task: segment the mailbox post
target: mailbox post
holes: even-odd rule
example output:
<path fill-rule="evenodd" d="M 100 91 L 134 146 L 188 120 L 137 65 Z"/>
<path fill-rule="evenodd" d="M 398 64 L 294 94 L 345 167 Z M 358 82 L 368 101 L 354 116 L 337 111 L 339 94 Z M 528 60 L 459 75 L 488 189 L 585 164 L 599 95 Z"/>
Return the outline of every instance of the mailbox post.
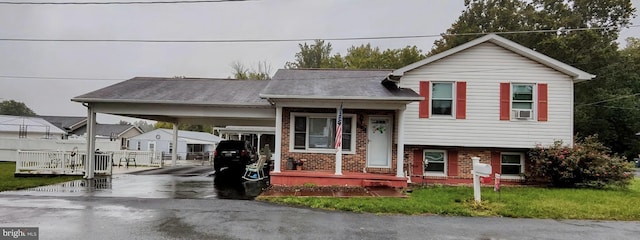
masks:
<path fill-rule="evenodd" d="M 473 176 L 474 194 L 474 199 L 477 203 L 478 202 L 482 201 L 481 200 L 480 177 L 483 176 L 491 176 L 490 175 L 492 171 L 491 165 L 487 164 L 480 163 L 480 158 L 478 157 L 472 157 L 473 168 L 471 172 Z"/>

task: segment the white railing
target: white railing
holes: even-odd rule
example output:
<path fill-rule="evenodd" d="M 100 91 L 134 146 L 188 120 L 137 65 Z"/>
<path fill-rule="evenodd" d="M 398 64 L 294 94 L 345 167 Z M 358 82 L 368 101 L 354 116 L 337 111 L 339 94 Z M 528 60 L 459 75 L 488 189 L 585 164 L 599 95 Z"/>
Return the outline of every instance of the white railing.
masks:
<path fill-rule="evenodd" d="M 135 166 L 141 166 L 162 167 L 162 156 L 161 152 L 145 151 L 121 150 L 116 151 L 108 151 L 113 154 L 113 161 L 114 165 L 121 165 L 123 166 L 127 164 L 127 160 L 129 166 L 133 166 L 135 161 Z"/>
<path fill-rule="evenodd" d="M 58 174 L 81 175 L 85 173 L 85 167 L 87 155 L 86 152 L 79 152 L 75 153 L 68 151 L 25 151 L 17 150 L 16 173 L 30 172 L 43 173 Z M 95 174 L 112 174 L 112 165 L 113 153 L 97 153 L 95 156 Z"/>

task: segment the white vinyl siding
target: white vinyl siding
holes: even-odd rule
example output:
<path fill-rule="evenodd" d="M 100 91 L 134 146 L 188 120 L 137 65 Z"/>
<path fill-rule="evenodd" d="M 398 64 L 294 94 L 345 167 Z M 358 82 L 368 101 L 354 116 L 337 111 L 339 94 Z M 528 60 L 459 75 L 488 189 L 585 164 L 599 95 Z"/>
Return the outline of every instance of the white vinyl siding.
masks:
<path fill-rule="evenodd" d="M 483 147 L 532 148 L 537 144 L 550 145 L 556 140 L 562 140 L 569 145 L 572 141 L 573 131 L 573 81 L 569 76 L 491 43 L 484 43 L 406 73 L 400 81 L 401 86 L 419 92 L 419 81 L 444 82 L 467 81 L 466 119 L 418 118 L 418 103 L 409 103 L 405 113 L 405 144 L 410 145 Z M 505 82 L 514 83 L 548 83 L 548 121 L 500 121 L 500 84 Z M 538 118 L 534 112 L 533 118 Z"/>

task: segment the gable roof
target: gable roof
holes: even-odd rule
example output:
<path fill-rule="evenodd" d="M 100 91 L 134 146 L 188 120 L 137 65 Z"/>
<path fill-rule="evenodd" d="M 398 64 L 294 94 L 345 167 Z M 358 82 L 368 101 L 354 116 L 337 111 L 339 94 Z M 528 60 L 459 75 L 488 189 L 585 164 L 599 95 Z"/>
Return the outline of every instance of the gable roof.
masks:
<path fill-rule="evenodd" d="M 220 142 L 221 138 L 212 134 L 204 132 L 196 132 L 192 131 L 178 130 L 178 138 L 190 142 L 189 140 L 196 140 L 194 143 L 198 141 L 211 142 Z M 129 139 L 155 139 L 155 136 L 159 133 L 165 134 L 173 137 L 173 130 L 160 128 L 138 135 Z"/>
<path fill-rule="evenodd" d="M 573 77 L 574 81 L 587 80 L 595 78 L 596 76 L 588 73 L 552 58 L 507 39 L 494 34 L 489 34 L 484 36 L 443 52 L 396 70 L 392 72 L 390 76 L 402 76 L 407 72 L 457 53 L 485 42 L 490 42 L 532 60 L 540 63 L 546 66 Z"/>
<path fill-rule="evenodd" d="M 115 134 L 117 138 L 118 137 L 130 130 L 133 129 L 137 130 L 140 134 L 144 132 L 136 126 L 131 125 L 115 124 L 96 124 L 96 135 L 99 136 L 111 136 L 111 134 Z M 87 129 L 86 125 L 81 128 L 80 128 L 76 131 L 74 131 L 74 134 L 79 135 L 79 136 L 85 134 Z"/>
<path fill-rule="evenodd" d="M 279 69 L 264 90 L 260 92 L 260 97 L 271 99 L 285 98 L 290 99 L 341 99 L 364 100 L 385 100 L 408 101 L 418 101 L 424 99 L 412 90 L 399 88 L 393 84 L 382 84 L 381 82 L 390 74 L 391 70 L 353 70 L 331 69 Z"/>
<path fill-rule="evenodd" d="M 70 129 L 72 130 L 82 126 L 86 124 L 86 117 L 64 116 L 38 116 L 41 118 L 45 120 L 63 130 Z"/>
<path fill-rule="evenodd" d="M 262 80 L 238 80 L 203 78 L 166 78 L 137 77 L 73 98 L 72 101 L 81 102 L 101 102 L 124 103 L 155 103 L 178 104 L 225 106 L 231 105 L 238 106 L 270 106 L 268 101 L 259 97 L 258 94 L 268 83 L 268 81 Z"/>
<path fill-rule="evenodd" d="M 45 133 L 48 132 L 51 134 L 63 134 L 67 132 L 59 128 L 45 120 L 39 117 L 18 116 L 6 115 L 0 115 L 0 132 L 19 132 L 22 126 L 26 126 L 26 131 L 29 132 Z"/>

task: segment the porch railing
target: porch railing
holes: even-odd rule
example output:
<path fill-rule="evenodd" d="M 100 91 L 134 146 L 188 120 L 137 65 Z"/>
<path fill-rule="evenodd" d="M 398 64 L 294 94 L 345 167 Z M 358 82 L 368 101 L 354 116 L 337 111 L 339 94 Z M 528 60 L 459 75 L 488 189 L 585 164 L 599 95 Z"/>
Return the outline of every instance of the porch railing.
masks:
<path fill-rule="evenodd" d="M 130 160 L 131 158 L 135 159 L 136 166 L 162 167 L 162 152 L 145 151 L 125 150 L 119 150 L 117 151 L 108 151 L 113 154 L 114 165 L 124 165 L 128 157 Z M 133 161 L 129 161 L 129 166 L 133 166 Z"/>

